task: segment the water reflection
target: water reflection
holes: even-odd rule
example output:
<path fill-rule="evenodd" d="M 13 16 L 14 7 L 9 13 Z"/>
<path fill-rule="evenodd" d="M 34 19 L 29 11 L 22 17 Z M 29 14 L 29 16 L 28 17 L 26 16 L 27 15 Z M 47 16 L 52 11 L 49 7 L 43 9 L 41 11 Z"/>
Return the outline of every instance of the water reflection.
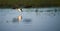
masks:
<path fill-rule="evenodd" d="M 58 15 L 60 15 L 59 11 L 60 12 L 60 9 L 54 8 L 55 9 L 39 10 L 39 9 L 32 10 L 35 12 L 36 15 L 42 15 L 44 12 L 47 12 L 45 15 L 47 14 L 48 16 L 56 16 L 57 13 L 58 13 Z M 17 16 L 17 18 L 13 18 L 13 22 L 20 22 L 22 20 L 22 13 L 21 12 L 24 12 L 25 10 L 22 11 L 22 9 L 16 10 L 19 11 L 20 15 Z M 7 16 L 8 13 L 11 11 L 7 11 L 7 8 L 5 12 L 4 10 L 0 10 L 0 16 Z M 30 9 L 26 11 L 32 11 Z M 27 20 L 27 19 L 24 19 L 24 20 Z M 6 21 L 8 23 L 9 21 Z M 25 21 L 25 22 L 28 22 L 28 21 Z M 11 14 L 13 14 L 12 12 Z M 43 13 L 40 12 L 43 12 Z M 19 10 L 21 10 L 19 11 Z M 29 19 L 28 19 L 30 21 Z M 10 10 L 10 9 L 9 9 Z M 21 11 L 21 12 L 20 11 Z M 15 12 L 14 12 L 15 13 Z"/>
<path fill-rule="evenodd" d="M 38 10 L 38 9 L 35 10 L 36 14 L 37 16 L 39 11 Z"/>
<path fill-rule="evenodd" d="M 26 13 L 26 12 L 23 12 L 23 15 L 20 15 L 20 13 L 17 12 L 15 12 L 15 10 L 13 11 L 10 10 L 10 12 L 11 14 L 9 14 L 7 11 L 6 16 L 2 16 L 2 12 L 0 12 L 0 22 L 2 22 L 0 23 L 0 28 L 1 30 L 6 30 L 7 31 L 11 30 L 11 31 L 21 31 L 22 30 L 22 31 L 29 31 L 30 30 L 30 31 L 35 31 L 36 30 L 36 31 L 39 30 L 39 31 L 41 30 L 44 31 L 44 30 L 48 30 L 48 31 L 51 30 L 51 31 L 54 31 L 59 29 L 58 27 L 60 27 L 59 25 L 59 21 L 60 19 L 57 19 L 60 18 L 60 16 L 51 17 L 46 15 L 46 14 L 57 14 L 55 12 L 58 12 L 56 10 L 55 11 L 53 11 L 52 10 L 51 11 L 49 10 L 49 11 L 45 10 L 44 11 L 43 10 L 38 10 L 38 11 L 30 12 L 30 13 L 28 12 Z M 36 16 L 36 12 L 38 12 L 42 14 L 42 16 Z M 5 13 L 5 11 L 3 13 Z M 43 13 L 41 13 L 42 11 Z M 22 18 L 22 16 L 24 17 Z M 2 18 L 4 18 L 3 20 Z M 19 22 L 21 22 L 20 24 Z M 9 23 L 8 25 L 7 23 Z M 10 24 L 11 22 L 12 24 Z M 18 22 L 19 24 L 17 24 Z M 14 12 L 12 13 L 12 12 Z M 39 14 L 37 13 L 39 15 Z M 47 13 L 45 14 L 45 13 Z M 3 23 L 1 24 L 1 23 Z M 8 10 L 7 10 L 8 11 Z M 40 11 L 41 11 L 41 12 Z M 47 12 L 46 12 L 47 11 Z M 22 21 L 22 22 L 21 21 Z"/>
<path fill-rule="evenodd" d="M 13 18 L 12 22 L 14 23 L 18 22 L 18 23 L 22 21 L 22 19 L 17 18 Z M 29 18 L 27 18 L 23 19 L 24 24 L 25 23 L 29 23 L 33 21 Z M 7 23 L 9 22 L 7 21 L 6 21 Z"/>
<path fill-rule="evenodd" d="M 22 20 L 22 16 L 20 14 L 17 19 L 18 19 L 18 23 L 19 22 Z"/>
<path fill-rule="evenodd" d="M 40 11 L 38 12 L 42 12 L 44 11 Z"/>
<path fill-rule="evenodd" d="M 49 13 L 49 16 L 55 16 L 55 14 L 54 10 L 46 10 L 48 11 L 45 11 Z"/>
<path fill-rule="evenodd" d="M 35 12 L 38 12 L 38 9 L 36 9 Z"/>
<path fill-rule="evenodd" d="M 15 23 L 16 22 L 20 23 L 22 20 L 22 16 L 20 14 L 17 18 L 13 18 L 12 22 Z"/>
<path fill-rule="evenodd" d="M 59 10 L 55 9 L 55 13 L 56 12 Z"/>
<path fill-rule="evenodd" d="M 48 16 L 55 16 L 56 15 L 56 12 L 60 11 L 59 9 L 58 10 L 57 9 L 53 9 L 53 10 L 52 9 L 48 9 L 48 10 L 39 10 L 37 9 L 34 11 L 36 15 L 40 15 L 40 14 L 43 14 L 44 12 L 47 12 L 45 15 L 48 14 Z M 22 21 L 22 13 L 21 13 L 22 11 L 20 12 L 19 10 L 20 15 L 17 16 L 17 18 L 15 17 L 15 18 L 14 17 L 12 21 L 13 23 L 18 22 L 18 23 Z M 23 22 L 25 22 L 25 23 L 30 23 L 32 21 L 31 18 L 30 19 L 28 18 L 23 19 Z M 7 24 L 9 21 L 6 21 Z M 43 12 L 43 13 L 40 12 Z M 30 11 L 28 10 L 28 11 Z M 20 10 L 20 9 L 19 9 Z M 22 10 L 22 9 L 21 10 Z M 23 10 L 24 11 L 24 10 Z M 3 12 L 3 11 L 2 11 Z"/>
<path fill-rule="evenodd" d="M 19 21 L 18 20 L 17 18 L 13 18 L 12 22 L 14 23 Z"/>
<path fill-rule="evenodd" d="M 43 10 L 38 10 L 36 9 L 35 11 L 37 16 L 38 15 L 41 13 L 41 12 L 46 13 L 50 16 L 55 16 L 57 12 L 58 13 L 58 15 L 60 10 L 56 8 L 55 9 L 51 9 Z M 39 11 L 40 13 L 38 13 Z"/>
<path fill-rule="evenodd" d="M 20 21 L 21 23 L 22 18 L 22 14 L 21 11 L 22 13 L 22 8 L 17 8 L 17 10 L 21 15 L 20 14 L 17 18 L 19 23 Z"/>
<path fill-rule="evenodd" d="M 9 21 L 6 21 L 7 24 Z"/>
<path fill-rule="evenodd" d="M 52 12 L 49 14 L 55 16 L 58 10 L 56 9 L 52 10 L 46 10 Z"/>
<path fill-rule="evenodd" d="M 29 23 L 33 21 L 29 18 L 25 18 L 24 20 L 23 18 L 23 22 L 28 23 Z"/>
<path fill-rule="evenodd" d="M 53 12 L 55 10 L 46 10 L 46 12 Z"/>

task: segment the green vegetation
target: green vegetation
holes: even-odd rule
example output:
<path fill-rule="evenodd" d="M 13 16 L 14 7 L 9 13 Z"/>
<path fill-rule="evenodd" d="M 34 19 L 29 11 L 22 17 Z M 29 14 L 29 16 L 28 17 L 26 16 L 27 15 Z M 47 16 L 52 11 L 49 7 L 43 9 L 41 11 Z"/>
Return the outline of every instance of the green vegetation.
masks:
<path fill-rule="evenodd" d="M 60 0 L 0 0 L 0 7 L 21 7 L 23 4 L 23 6 L 27 6 L 28 4 L 28 6 L 37 7 L 57 7 L 55 6 L 60 7 Z"/>

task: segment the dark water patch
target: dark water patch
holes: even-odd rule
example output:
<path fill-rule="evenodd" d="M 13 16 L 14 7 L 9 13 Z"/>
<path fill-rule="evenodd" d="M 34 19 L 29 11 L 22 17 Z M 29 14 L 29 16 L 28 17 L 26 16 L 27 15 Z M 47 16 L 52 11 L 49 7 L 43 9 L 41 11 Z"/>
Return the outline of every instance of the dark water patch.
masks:
<path fill-rule="evenodd" d="M 8 21 L 7 19 L 6 23 L 10 22 Z"/>
<path fill-rule="evenodd" d="M 50 14 L 50 16 L 56 16 L 56 14 Z"/>
<path fill-rule="evenodd" d="M 46 10 L 46 12 L 53 12 L 55 10 Z"/>
<path fill-rule="evenodd" d="M 38 12 L 42 12 L 44 11 L 40 11 Z"/>
<path fill-rule="evenodd" d="M 56 9 L 53 11 L 57 12 L 59 10 Z"/>
<path fill-rule="evenodd" d="M 28 23 L 32 22 L 32 20 L 28 18 L 24 19 L 23 18 L 23 22 Z"/>
<path fill-rule="evenodd" d="M 36 12 L 38 12 L 37 8 L 35 11 Z"/>
<path fill-rule="evenodd" d="M 12 22 L 14 23 L 18 22 L 18 19 L 17 18 L 13 18 Z"/>

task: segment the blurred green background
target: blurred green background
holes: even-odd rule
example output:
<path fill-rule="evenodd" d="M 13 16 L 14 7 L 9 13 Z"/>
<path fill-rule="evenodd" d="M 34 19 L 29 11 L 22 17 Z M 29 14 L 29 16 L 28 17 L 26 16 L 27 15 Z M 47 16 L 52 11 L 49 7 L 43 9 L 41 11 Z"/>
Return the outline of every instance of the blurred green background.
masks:
<path fill-rule="evenodd" d="M 60 0 L 0 0 L 0 7 L 17 7 L 26 6 L 39 7 L 60 7 Z"/>

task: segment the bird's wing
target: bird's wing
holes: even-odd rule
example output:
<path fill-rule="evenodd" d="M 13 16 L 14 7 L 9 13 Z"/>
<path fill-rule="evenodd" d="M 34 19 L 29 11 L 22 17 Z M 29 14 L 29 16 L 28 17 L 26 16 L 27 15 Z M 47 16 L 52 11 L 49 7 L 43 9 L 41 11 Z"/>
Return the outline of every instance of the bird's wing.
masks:
<path fill-rule="evenodd" d="M 20 11 L 22 10 L 18 9 L 19 12 L 22 12 Z"/>

